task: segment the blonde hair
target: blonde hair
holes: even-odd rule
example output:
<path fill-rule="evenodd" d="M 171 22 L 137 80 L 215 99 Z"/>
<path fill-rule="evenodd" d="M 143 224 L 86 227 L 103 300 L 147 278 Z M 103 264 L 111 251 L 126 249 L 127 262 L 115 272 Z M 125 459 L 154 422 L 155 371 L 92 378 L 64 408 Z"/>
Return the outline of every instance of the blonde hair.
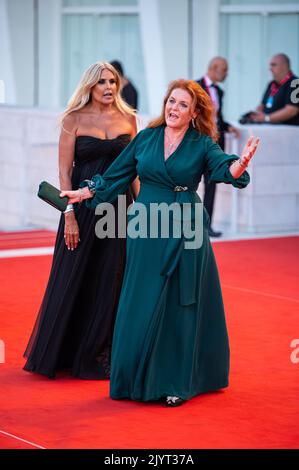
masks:
<path fill-rule="evenodd" d="M 215 110 L 212 101 L 210 97 L 199 84 L 192 80 L 179 79 L 173 81 L 169 84 L 167 92 L 164 98 L 162 110 L 160 116 L 149 123 L 147 127 L 152 128 L 157 127 L 166 123 L 165 118 L 165 110 L 166 104 L 171 94 L 174 89 L 182 89 L 188 92 L 192 99 L 191 109 L 197 113 L 197 115 L 194 119 L 194 128 L 200 133 L 210 136 L 213 140 L 217 140 L 219 135 L 217 129 Z"/>
<path fill-rule="evenodd" d="M 92 87 L 96 85 L 100 79 L 103 70 L 108 70 L 113 74 L 116 81 L 116 93 L 114 105 L 122 114 L 133 116 L 136 116 L 136 111 L 125 102 L 121 96 L 120 91 L 120 76 L 114 67 L 109 62 L 96 62 L 88 67 L 88 68 L 83 74 L 74 92 L 69 101 L 65 110 L 62 115 L 60 121 L 63 128 L 64 118 L 73 112 L 82 109 L 90 100 L 91 91 Z"/>

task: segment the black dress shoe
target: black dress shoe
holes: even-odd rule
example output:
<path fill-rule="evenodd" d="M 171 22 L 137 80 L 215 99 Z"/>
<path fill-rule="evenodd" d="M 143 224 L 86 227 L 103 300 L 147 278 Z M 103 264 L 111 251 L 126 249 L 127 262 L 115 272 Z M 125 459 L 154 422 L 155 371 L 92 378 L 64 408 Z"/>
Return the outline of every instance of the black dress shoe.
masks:
<path fill-rule="evenodd" d="M 186 401 L 179 397 L 173 396 L 167 396 L 165 400 L 165 402 L 166 406 L 171 407 L 176 407 L 181 405 Z"/>
<path fill-rule="evenodd" d="M 210 237 L 214 237 L 216 238 L 221 236 L 222 234 L 223 233 L 219 231 L 215 231 L 210 227 L 208 231 Z"/>

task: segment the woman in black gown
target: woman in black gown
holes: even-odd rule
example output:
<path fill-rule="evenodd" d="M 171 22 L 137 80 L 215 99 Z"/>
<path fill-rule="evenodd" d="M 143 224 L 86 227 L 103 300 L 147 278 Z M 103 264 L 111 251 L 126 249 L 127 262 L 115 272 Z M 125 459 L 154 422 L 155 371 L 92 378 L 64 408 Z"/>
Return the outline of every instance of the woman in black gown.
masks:
<path fill-rule="evenodd" d="M 66 213 L 62 214 L 58 230 L 50 277 L 34 328 L 24 355 L 28 359 L 23 369 L 55 378 L 57 370 L 69 370 L 73 376 L 88 379 L 102 379 L 109 378 L 112 335 L 122 280 L 125 258 L 125 239 L 115 238 L 97 239 L 95 232 L 95 225 L 100 218 L 82 204 L 68 207 Z M 136 114 L 120 97 L 120 81 L 116 70 L 108 63 L 97 63 L 90 66 L 84 74 L 62 117 L 62 127 L 59 144 L 59 172 L 61 189 L 76 188 L 82 180 L 89 179 L 95 174 L 104 172 L 136 134 Z M 137 194 L 139 181 L 135 181 L 131 190 Z M 127 193 L 127 204 L 132 202 L 131 191 Z"/>

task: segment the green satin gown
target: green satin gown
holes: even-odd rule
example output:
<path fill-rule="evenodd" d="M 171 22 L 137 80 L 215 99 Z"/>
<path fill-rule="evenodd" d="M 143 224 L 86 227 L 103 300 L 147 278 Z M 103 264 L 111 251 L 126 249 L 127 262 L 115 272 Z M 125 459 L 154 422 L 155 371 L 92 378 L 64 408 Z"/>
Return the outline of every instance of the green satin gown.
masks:
<path fill-rule="evenodd" d="M 229 344 L 218 272 L 208 234 L 208 216 L 204 210 L 203 244 L 199 249 L 185 249 L 184 238 L 127 238 L 126 266 L 113 337 L 110 391 L 111 398 L 116 399 L 126 398 L 144 401 L 158 400 L 168 395 L 181 397 L 186 400 L 201 393 L 227 387 L 229 371 Z M 207 136 L 201 135 L 190 126 L 174 153 L 164 160 L 164 125 L 153 129 L 145 129 L 138 134 L 103 175 L 95 175 L 93 179 L 96 183 L 96 195 L 87 204 L 91 208 L 102 202 L 111 202 L 124 193 L 138 174 L 142 186 L 137 201 L 147 206 L 151 203 L 190 203 L 201 202 L 196 190 L 206 168 L 212 181 L 228 183 L 238 188 L 246 187 L 249 182 L 249 175 L 246 171 L 239 179 L 233 179 L 228 167 L 239 156 L 226 154 Z M 176 185 L 187 187 L 188 191 L 178 192 L 173 191 Z"/>

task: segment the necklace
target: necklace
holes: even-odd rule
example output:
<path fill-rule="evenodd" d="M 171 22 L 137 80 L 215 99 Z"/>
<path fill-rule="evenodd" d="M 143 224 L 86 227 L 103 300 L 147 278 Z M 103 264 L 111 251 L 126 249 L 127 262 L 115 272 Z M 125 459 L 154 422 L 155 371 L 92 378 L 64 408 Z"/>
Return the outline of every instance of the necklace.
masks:
<path fill-rule="evenodd" d="M 180 142 L 179 141 L 182 137 L 186 131 L 186 129 L 183 130 L 175 139 L 171 140 L 169 137 L 168 133 L 166 131 L 166 127 L 165 130 L 165 135 L 167 139 L 168 143 L 169 144 L 166 144 L 165 152 L 166 160 L 175 149 L 175 145 Z"/>

